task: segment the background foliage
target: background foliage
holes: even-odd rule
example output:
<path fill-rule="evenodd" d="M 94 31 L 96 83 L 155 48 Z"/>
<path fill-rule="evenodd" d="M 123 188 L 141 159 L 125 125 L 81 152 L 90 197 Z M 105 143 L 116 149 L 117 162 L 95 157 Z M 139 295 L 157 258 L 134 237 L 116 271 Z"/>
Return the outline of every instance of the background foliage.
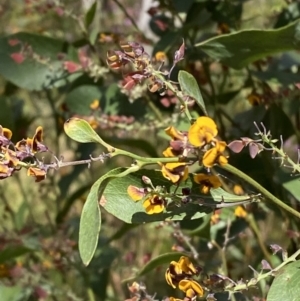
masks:
<path fill-rule="evenodd" d="M 1 35 L 0 40 L 0 124 L 12 130 L 14 142 L 32 136 L 38 124 L 44 127 L 45 143 L 56 157 L 62 156 L 66 162 L 99 156 L 103 149 L 92 143 L 82 144 L 69 139 L 64 130 L 64 121 L 73 116 L 85 119 L 106 142 L 142 156 L 159 157 L 168 144 L 164 129 L 171 124 L 180 129 L 187 129 L 188 123 L 180 112 L 175 96 L 168 91 L 165 95 L 149 92 L 145 84 L 126 90 L 122 72 L 111 71 L 106 64 L 107 51 L 119 49 L 120 41 L 134 41 L 144 45 L 151 56 L 162 50 L 166 56 L 166 65 L 171 68 L 175 51 L 185 42 L 185 57 L 174 68 L 171 79 L 180 82 L 181 88 L 197 100 L 193 108 L 196 117 L 205 105 L 208 115 L 218 123 L 219 137 L 228 142 L 245 137 L 256 138 L 253 122 L 262 122 L 275 138 L 282 136 L 282 148 L 294 161 L 298 161 L 300 118 L 299 111 L 300 79 L 299 75 L 300 55 L 300 5 L 298 1 L 218 0 L 155 1 L 148 13 L 150 17 L 150 32 L 139 28 L 140 2 L 127 0 L 92 1 L 90 7 L 85 7 L 84 1 L 0 0 Z M 94 257 L 87 267 L 83 264 L 78 252 L 79 221 L 84 203 L 94 182 L 108 173 L 113 174 L 116 168 L 129 166 L 133 162 L 125 157 L 117 157 L 102 163 L 68 166 L 47 174 L 47 179 L 37 184 L 23 170 L 0 182 L 0 212 L 1 220 L 0 243 L 0 301 L 29 300 L 124 300 L 129 297 L 126 279 L 144 281 L 150 295 L 159 300 L 176 293 L 165 284 L 164 273 L 168 263 L 196 249 L 199 256 L 197 262 L 208 272 L 224 274 L 236 281 L 250 278 L 262 269 L 261 260 L 266 259 L 273 268 L 280 264 L 282 257 L 272 254 L 269 244 L 278 244 L 291 255 L 299 249 L 299 221 L 267 200 L 247 207 L 248 218 L 236 218 L 233 209 L 222 210 L 217 223 L 211 223 L 211 211 L 197 213 L 200 219 L 163 223 L 161 217 L 133 214 L 141 210 L 141 203 L 132 203 L 126 193 L 121 199 L 115 187 L 125 190 L 130 184 L 139 183 L 141 175 L 153 175 L 154 170 L 133 174 L 124 180 L 116 178 L 107 184 L 105 210 L 101 210 L 102 226 Z M 248 175 L 273 194 L 298 211 L 300 207 L 298 174 L 291 175 L 292 170 L 281 165 L 271 152 L 263 152 L 254 159 L 249 156 L 249 150 L 245 149 L 239 154 L 230 153 L 230 164 Z M 290 300 L 299 295 L 293 286 L 289 295 L 281 295 L 286 278 L 278 276 L 268 294 L 273 277 L 263 279 L 256 287 L 235 296 L 233 300 Z M 222 176 L 227 191 L 232 192 L 235 184 L 240 184 L 247 195 L 257 193 L 254 188 L 222 169 L 216 169 Z M 85 236 L 82 245 L 88 245 L 95 240 L 95 230 L 100 227 L 98 217 L 88 216 L 90 236 Z M 193 75 L 196 81 L 185 85 L 183 71 Z M 286 267 L 287 271 L 299 278 L 295 264 Z M 228 294 L 215 294 L 216 300 L 227 300 Z M 100 101 L 99 108 L 91 106 L 95 99 Z M 50 161 L 54 158 L 47 154 L 43 160 Z"/>

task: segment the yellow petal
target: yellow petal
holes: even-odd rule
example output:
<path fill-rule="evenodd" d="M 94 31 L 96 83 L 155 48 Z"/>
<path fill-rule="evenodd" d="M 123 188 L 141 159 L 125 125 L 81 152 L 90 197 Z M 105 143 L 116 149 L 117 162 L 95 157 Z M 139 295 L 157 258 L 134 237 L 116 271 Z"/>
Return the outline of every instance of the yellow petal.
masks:
<path fill-rule="evenodd" d="M 165 274 L 165 278 L 167 283 L 174 288 L 176 288 L 175 284 L 173 282 L 172 276 L 169 269 L 167 269 Z"/>
<path fill-rule="evenodd" d="M 128 185 L 127 191 L 128 195 L 135 201 L 138 201 L 142 199 L 145 195 L 144 190 L 143 188 L 139 188 L 132 185 L 130 185 L 129 187 Z"/>
<path fill-rule="evenodd" d="M 201 127 L 205 127 L 209 128 L 214 131 L 215 135 L 217 135 L 217 126 L 213 119 L 209 118 L 211 117 L 203 116 L 202 116 L 197 118 L 196 123 Z"/>
<path fill-rule="evenodd" d="M 165 129 L 166 134 L 170 136 L 173 140 L 183 140 L 185 136 L 184 135 L 181 131 L 177 130 L 175 127 L 171 126 Z"/>
<path fill-rule="evenodd" d="M 225 151 L 226 147 L 226 145 L 227 145 L 225 141 L 217 141 L 216 143 L 216 147 L 218 151 L 219 152 L 221 153 Z"/>
<path fill-rule="evenodd" d="M 242 187 L 240 185 L 236 184 L 235 186 L 234 184 L 233 191 L 236 195 L 244 195 L 244 191 Z"/>
<path fill-rule="evenodd" d="M 235 216 L 243 218 L 247 216 L 247 212 L 242 206 L 238 206 L 235 210 L 234 215 L 235 213 Z"/>
<path fill-rule="evenodd" d="M 213 147 L 205 153 L 203 157 L 202 162 L 205 167 L 212 168 L 215 163 L 216 159 L 218 155 L 218 152 L 216 148 L 214 147 Z"/>
<path fill-rule="evenodd" d="M 225 156 L 221 155 L 220 157 L 219 155 L 218 162 L 220 165 L 226 165 L 228 162 L 228 160 Z"/>
<path fill-rule="evenodd" d="M 171 147 L 169 147 L 164 151 L 163 152 L 163 156 L 166 157 L 175 157 L 176 156 L 173 152 Z"/>
<path fill-rule="evenodd" d="M 144 201 L 143 206 L 145 209 L 147 214 L 152 215 L 150 214 L 154 214 L 161 213 L 164 209 L 164 203 L 161 199 L 161 202 L 156 202 L 154 203 L 151 198 L 149 198 Z"/>
<path fill-rule="evenodd" d="M 7 128 L 3 128 L 2 130 L 3 132 L 3 136 L 10 140 L 12 136 L 12 131 L 11 130 Z"/>
<path fill-rule="evenodd" d="M 203 296 L 203 289 L 200 285 L 200 284 L 195 281 L 186 279 L 179 281 L 179 289 L 183 291 L 184 292 L 186 292 L 191 289 L 198 295 L 201 296 Z"/>
<path fill-rule="evenodd" d="M 93 100 L 93 101 L 90 105 L 90 109 L 95 110 L 97 110 L 99 108 L 100 104 L 99 100 L 97 99 Z"/>
<path fill-rule="evenodd" d="M 210 190 L 210 187 L 203 185 L 201 188 L 201 193 L 206 194 L 208 194 Z"/>
<path fill-rule="evenodd" d="M 194 123 L 189 129 L 188 134 L 188 139 L 190 143 L 194 146 L 199 147 L 203 146 L 205 143 L 205 132 L 196 124 L 198 123 Z"/>
<path fill-rule="evenodd" d="M 188 257 L 182 256 L 179 261 L 178 263 L 183 272 L 188 273 L 196 274 L 196 269 L 193 264 Z"/>

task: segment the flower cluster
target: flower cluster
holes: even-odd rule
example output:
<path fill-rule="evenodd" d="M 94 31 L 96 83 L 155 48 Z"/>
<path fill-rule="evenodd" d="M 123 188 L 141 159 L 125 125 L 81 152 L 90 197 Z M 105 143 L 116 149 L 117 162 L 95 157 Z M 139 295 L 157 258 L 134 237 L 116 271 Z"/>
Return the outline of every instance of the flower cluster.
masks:
<path fill-rule="evenodd" d="M 218 176 L 214 175 L 210 175 L 202 173 L 194 175 L 194 180 L 196 183 L 201 185 L 201 191 L 203 194 L 207 194 L 210 190 L 212 188 L 216 189 L 217 188 L 221 187 L 221 182 Z"/>
<path fill-rule="evenodd" d="M 224 165 L 228 163 L 226 156 L 224 154 L 226 147 L 226 141 L 219 141 L 216 137 L 218 133 L 217 127 L 214 121 L 208 117 L 204 116 L 198 118 L 194 124 L 192 124 L 188 132 L 189 143 L 200 150 L 199 163 L 203 165 L 204 167 L 209 168 L 213 167 L 214 164 Z"/>
<path fill-rule="evenodd" d="M 164 197 L 162 197 L 159 193 L 159 191 L 153 190 L 146 188 L 139 188 L 135 186 L 131 185 L 130 185 L 127 190 L 128 195 L 135 201 L 139 201 L 143 200 L 143 207 L 144 207 L 147 214 L 154 214 L 163 212 L 164 209 L 166 205 L 166 201 Z"/>
<path fill-rule="evenodd" d="M 190 260 L 186 257 L 182 255 L 178 262 L 174 261 L 171 262 L 168 269 L 166 270 L 165 277 L 168 284 L 174 288 L 178 287 L 182 291 L 185 293 L 184 301 L 193 300 L 197 296 L 202 297 L 204 294 L 204 290 L 198 282 L 193 279 L 194 276 L 198 276 L 202 270 L 200 268 L 196 268 Z M 178 301 L 181 299 L 176 299 L 170 296 L 170 301 Z"/>
<path fill-rule="evenodd" d="M 206 168 L 209 168 L 216 164 L 223 165 L 227 163 L 227 158 L 224 154 L 226 143 L 223 141 L 219 141 L 216 137 L 218 132 L 217 127 L 213 120 L 208 117 L 199 117 L 194 124 L 190 127 L 189 131 L 180 131 L 172 126 L 165 129 L 166 134 L 171 137 L 170 145 L 163 152 L 163 156 L 167 158 L 174 158 L 174 162 L 165 163 L 157 162 L 161 167 L 162 176 L 174 184 L 178 184 L 188 179 L 189 171 L 188 166 L 197 162 Z M 166 199 L 162 193 L 153 187 L 153 190 L 145 188 L 140 188 L 130 185 L 127 190 L 130 197 L 135 201 L 143 200 L 143 206 L 148 214 L 162 213 L 167 205 Z M 221 187 L 221 182 L 218 176 L 204 173 L 194 175 L 194 182 L 200 185 L 201 192 L 207 194 L 211 188 L 215 189 Z M 184 203 L 189 193 L 183 190 L 181 202 Z"/>
<path fill-rule="evenodd" d="M 35 135 L 31 138 L 23 139 L 15 144 L 11 143 L 12 132 L 8 129 L 0 126 L 0 145 L 1 149 L 0 158 L 0 179 L 4 179 L 11 176 L 14 172 L 19 170 L 23 167 L 27 168 L 27 175 L 35 177 L 36 181 L 38 182 L 44 179 L 47 171 L 44 165 L 39 166 L 36 156 L 37 153 L 48 151 L 48 149 L 43 143 L 43 128 L 39 126 L 36 130 Z"/>
<path fill-rule="evenodd" d="M 188 175 L 188 165 L 198 161 L 200 165 L 210 168 L 217 164 L 224 165 L 228 163 L 227 158 L 224 154 L 226 146 L 226 142 L 218 140 L 216 137 L 218 133 L 217 127 L 214 121 L 210 117 L 200 117 L 192 124 L 187 132 L 180 131 L 171 126 L 164 131 L 172 138 L 169 147 L 162 153 L 166 157 L 181 157 L 183 162 L 169 163 L 162 165 L 162 175 L 174 183 L 177 183 L 186 179 Z M 222 185 L 216 176 L 201 175 L 194 177 L 195 182 L 203 185 L 202 193 L 207 193 L 210 188 L 217 188 Z"/>
<path fill-rule="evenodd" d="M 164 89 L 164 83 L 153 75 L 153 65 L 150 58 L 149 54 L 145 52 L 143 46 L 135 42 L 128 42 L 120 45 L 122 50 L 110 51 L 107 54 L 107 63 L 111 69 L 115 70 L 119 70 L 124 67 L 128 65 L 131 70 L 124 76 L 123 87 L 128 90 L 132 90 L 135 86 L 141 83 L 146 80 L 148 81 L 148 87 L 149 91 L 153 93 L 160 90 Z"/>

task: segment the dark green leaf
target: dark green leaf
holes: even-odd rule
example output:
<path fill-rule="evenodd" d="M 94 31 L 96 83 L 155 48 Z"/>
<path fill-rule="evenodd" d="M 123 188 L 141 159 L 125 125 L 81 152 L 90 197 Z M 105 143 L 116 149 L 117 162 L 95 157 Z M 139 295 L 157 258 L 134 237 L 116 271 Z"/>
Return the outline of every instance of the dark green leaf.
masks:
<path fill-rule="evenodd" d="M 29 208 L 29 206 L 27 202 L 22 202 L 17 211 L 14 215 L 14 222 L 16 226 L 17 230 L 19 230 L 19 231 L 24 227 L 26 223 L 27 215 Z"/>
<path fill-rule="evenodd" d="M 87 29 L 90 26 L 94 19 L 97 8 L 97 1 L 95 1 L 91 6 L 87 12 L 85 18 L 85 23 Z"/>
<path fill-rule="evenodd" d="M 196 80 L 193 75 L 185 71 L 181 70 L 182 71 L 179 71 L 178 79 L 181 89 L 184 94 L 189 96 L 194 99 L 199 106 L 206 115 L 207 115 L 207 113 L 203 99 L 198 85 Z"/>
<path fill-rule="evenodd" d="M 22 245 L 16 246 L 18 245 L 13 245 L 15 246 L 8 246 L 1 250 L 0 253 L 0 264 L 20 256 L 24 255 L 33 251 L 33 249 L 26 247 Z"/>
<path fill-rule="evenodd" d="M 186 255 L 185 253 L 177 252 L 169 252 L 171 253 L 167 253 L 160 255 L 157 257 L 149 261 L 143 268 L 143 269 L 139 271 L 137 276 L 142 276 L 148 273 L 154 269 L 164 264 L 168 264 L 172 261 L 178 261 L 180 257 Z"/>
<path fill-rule="evenodd" d="M 1 96 L 0 97 L 0 103 L 1 107 L 0 114 L 1 125 L 4 127 L 6 127 L 12 130 L 14 126 L 14 122 L 13 113 L 11 105 L 11 101 L 9 97 Z"/>
<path fill-rule="evenodd" d="M 6 79 L 18 86 L 30 90 L 37 90 L 50 89 L 54 87 L 61 87 L 74 80 L 80 75 L 76 73 L 68 74 L 63 67 L 63 61 L 58 59 L 58 55 L 65 52 L 66 45 L 63 41 L 43 36 L 27 33 L 18 33 L 10 36 L 0 38 L 0 74 Z M 20 53 L 21 49 L 21 43 L 14 46 L 9 45 L 9 40 L 17 40 L 21 41 L 23 45 L 28 45 L 28 49 L 32 49 L 35 58 L 27 57 L 23 62 L 18 64 L 12 59 L 11 54 L 16 53 Z M 67 61 L 68 57 L 65 53 L 65 58 Z"/>
<path fill-rule="evenodd" d="M 192 230 L 188 231 L 188 235 L 191 236 L 197 236 L 203 239 L 205 239 L 209 240 L 210 238 L 210 231 L 211 219 L 211 215 L 206 215 L 202 220 L 202 221 L 199 226 L 195 228 Z"/>
<path fill-rule="evenodd" d="M 187 12 L 190 8 L 192 5 L 194 1 L 195 0 L 188 0 L 184 1 L 180 0 L 173 0 L 173 5 L 176 11 L 179 12 Z"/>
<path fill-rule="evenodd" d="M 272 136 L 277 138 L 278 137 L 283 136 L 281 137 L 287 138 L 295 134 L 295 130 L 292 122 L 290 116 L 289 116 L 285 113 L 281 107 L 275 104 L 272 104 L 267 111 L 262 121 L 264 124 L 272 134 Z"/>
<path fill-rule="evenodd" d="M 153 53 L 155 53 L 159 51 L 168 52 L 173 46 L 181 37 L 180 33 L 179 32 L 169 31 L 168 32 L 164 34 L 154 47 Z M 181 40 L 182 42 L 182 39 Z"/>
<path fill-rule="evenodd" d="M 227 104 L 229 102 L 236 96 L 240 93 L 241 89 L 233 91 L 230 92 L 227 92 L 222 94 L 216 95 L 216 99 L 217 103 L 222 104 Z"/>
<path fill-rule="evenodd" d="M 300 260 L 291 263 L 279 270 L 278 275 L 276 275 L 274 280 L 270 288 L 269 292 L 267 296 L 267 301 L 294 301 L 299 300 L 300 292 L 300 288 L 299 284 L 300 280 Z"/>
<path fill-rule="evenodd" d="M 99 298 L 99 300 L 106 300 L 107 288 L 109 284 L 111 266 L 113 262 L 119 254 L 119 253 L 116 249 L 111 247 L 112 246 L 101 247 L 101 236 L 100 239 L 97 250 L 95 254 L 95 259 L 94 257 L 93 262 L 87 269 L 89 276 L 89 281 L 90 285 L 94 292 Z"/>
<path fill-rule="evenodd" d="M 282 28 L 275 30 L 244 30 L 234 33 L 218 36 L 197 44 L 195 46 L 200 48 L 208 55 L 214 59 L 222 61 L 223 63 L 236 69 L 240 69 L 257 60 L 276 53 L 292 50 L 298 50 L 300 47 L 300 25 L 299 20 Z"/>
<path fill-rule="evenodd" d="M 91 186 L 91 184 L 85 184 L 73 192 L 68 194 L 68 196 L 64 201 L 64 203 L 62 207 L 59 211 L 57 215 L 56 220 L 57 223 L 61 223 L 65 218 L 75 201 L 79 199 Z"/>
<path fill-rule="evenodd" d="M 69 110 L 74 114 L 84 115 L 88 115 L 91 113 L 90 104 L 96 99 L 100 101 L 102 94 L 98 87 L 97 87 L 93 85 L 84 85 L 77 87 L 67 94 L 66 99 L 65 97 L 65 102 Z"/>
<path fill-rule="evenodd" d="M 254 121 L 258 124 L 262 121 L 265 116 L 267 111 L 266 110 L 265 106 L 255 106 L 246 111 L 239 113 L 235 116 L 234 121 L 238 126 L 241 130 L 243 134 L 251 129 L 254 130 L 255 128 L 253 124 Z"/>
<path fill-rule="evenodd" d="M 114 241 L 112 240 L 116 240 L 120 238 L 129 231 L 137 227 L 139 225 L 135 224 L 130 224 L 124 223 L 122 227 L 118 230 L 117 231 L 116 233 L 109 238 L 109 242 Z"/>
<path fill-rule="evenodd" d="M 89 264 L 95 252 L 97 246 L 101 224 L 101 214 L 100 209 L 98 203 L 99 198 L 98 197 L 98 193 L 99 187 L 103 179 L 99 178 L 92 186 L 86 201 L 84 205 L 80 220 L 79 241 L 79 250 L 81 258 L 84 264 L 87 265 Z"/>
<path fill-rule="evenodd" d="M 144 275 L 157 268 L 162 265 L 166 264 L 170 264 L 171 261 L 178 261 L 181 256 L 185 256 L 186 254 L 179 252 L 169 252 L 171 253 L 167 253 L 160 255 L 157 257 L 149 261 L 143 268 L 143 269 L 138 272 L 135 277 L 133 277 L 129 279 L 124 280 L 124 282 L 128 282 L 131 281 L 136 278 Z"/>

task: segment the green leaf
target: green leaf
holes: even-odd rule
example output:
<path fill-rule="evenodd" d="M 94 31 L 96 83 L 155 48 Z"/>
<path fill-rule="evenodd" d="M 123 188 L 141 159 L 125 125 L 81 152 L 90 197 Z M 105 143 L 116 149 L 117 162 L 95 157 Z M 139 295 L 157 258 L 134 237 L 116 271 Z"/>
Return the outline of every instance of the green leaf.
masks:
<path fill-rule="evenodd" d="M 194 1 L 195 0 L 188 0 L 184 1 L 180 0 L 173 0 L 173 3 L 172 4 L 176 11 L 178 12 L 182 12 L 186 13 L 190 8 L 192 5 Z"/>
<path fill-rule="evenodd" d="M 87 265 L 89 264 L 95 252 L 97 246 L 101 224 L 101 214 L 100 209 L 98 203 L 98 191 L 103 178 L 99 178 L 93 185 L 89 193 L 86 201 L 84 205 L 80 220 L 79 239 L 79 250 L 80 256 L 84 264 Z"/>
<path fill-rule="evenodd" d="M 193 194 L 192 198 L 193 202 L 185 205 L 177 206 L 171 204 L 167 207 L 165 212 L 158 214 L 154 214 L 150 215 L 146 213 L 141 201 L 137 202 L 133 201 L 127 192 L 127 188 L 131 185 L 138 187 L 143 187 L 146 185 L 141 181 L 143 175 L 150 178 L 154 186 L 163 186 L 170 192 L 175 190 L 176 186 L 162 176 L 161 171 L 155 170 L 140 170 L 123 177 L 113 178 L 111 178 L 109 183 L 105 183 L 105 187 L 101 185 L 101 190 L 103 190 L 103 195 L 100 204 L 106 210 L 113 215 L 127 223 L 148 223 L 157 221 L 172 220 L 176 221 L 183 220 L 193 220 L 201 218 L 212 212 L 215 204 L 216 205 L 222 202 L 234 202 L 251 200 L 251 196 L 239 196 L 228 193 L 221 188 L 215 189 L 211 189 L 211 196 L 207 195 L 200 195 L 200 191 L 198 185 L 195 185 L 189 178 L 185 183 L 181 183 L 177 190 L 179 191 L 185 187 L 191 187 Z M 115 173 L 119 173 L 125 169 L 119 168 L 111 172 Z M 113 177 L 113 175 L 109 171 L 108 176 Z M 201 206 L 198 204 L 201 199 Z"/>
<path fill-rule="evenodd" d="M 139 225 L 135 224 L 129 224 L 125 223 L 121 226 L 122 227 L 118 229 L 116 233 L 115 233 L 110 237 L 108 241 L 110 242 L 114 240 L 116 240 L 123 237 L 127 232 L 137 227 Z"/>
<path fill-rule="evenodd" d="M 181 37 L 182 39 L 181 33 L 177 31 L 167 31 L 155 45 L 153 51 L 153 53 L 155 53 L 159 51 L 162 51 L 167 53 L 177 42 Z"/>
<path fill-rule="evenodd" d="M 239 195 L 232 194 L 227 192 L 221 188 L 218 188 L 214 189 L 210 189 L 210 193 L 215 202 L 236 202 L 245 201 L 251 198 L 250 196 L 246 195 L 239 196 Z"/>
<path fill-rule="evenodd" d="M 216 99 L 217 103 L 222 104 L 227 104 L 229 102 L 241 92 L 242 88 L 241 89 L 233 91 L 227 92 L 222 94 L 216 95 Z"/>
<path fill-rule="evenodd" d="M 22 245 L 16 246 L 18 245 L 13 245 L 15 246 L 8 246 L 1 250 L 0 253 L 0 264 L 4 263 L 5 262 L 18 257 L 24 255 L 33 251 L 33 249 L 26 247 Z"/>
<path fill-rule="evenodd" d="M 79 250 L 80 256 L 84 264 L 87 265 L 89 264 L 96 250 L 98 242 L 101 225 L 101 214 L 99 204 L 98 202 L 101 197 L 104 190 L 111 177 L 121 177 L 125 175 L 133 169 L 129 168 L 125 170 L 115 169 L 101 177 L 95 182 L 91 188 L 83 209 L 80 221 L 79 238 Z"/>
<path fill-rule="evenodd" d="M 297 201 L 300 201 L 300 178 L 298 177 L 294 177 L 289 174 L 286 177 L 290 179 L 282 183 L 283 187 L 290 193 L 292 194 Z"/>
<path fill-rule="evenodd" d="M 131 185 L 139 187 L 144 187 L 142 180 L 142 176 L 146 176 L 151 179 L 154 186 L 165 186 L 167 190 L 174 189 L 175 187 L 172 183 L 163 177 L 160 171 L 154 170 L 141 170 L 123 177 L 111 179 L 107 186 L 100 187 L 103 191 L 103 195 L 100 203 L 108 212 L 127 223 L 146 223 L 158 221 L 171 220 L 198 219 L 213 211 L 210 207 L 200 206 L 197 204 L 188 204 L 180 207 L 174 206 L 169 206 L 164 213 L 149 215 L 145 212 L 142 202 L 134 202 L 127 193 L 127 188 Z M 120 169 L 116 169 L 108 173 L 111 178 L 114 173 L 119 173 L 125 169 L 121 168 Z M 187 183 L 182 183 L 179 188 L 188 187 L 192 185 L 190 181 Z M 200 191 L 198 187 L 196 191 Z"/>
<path fill-rule="evenodd" d="M 299 284 L 300 280 L 300 260 L 299 260 L 287 265 L 281 269 L 280 269 L 271 286 L 269 292 L 267 296 L 267 301 L 294 301 L 299 300 L 300 292 L 300 288 Z"/>
<path fill-rule="evenodd" d="M 90 26 L 94 19 L 97 8 L 97 1 L 95 1 L 91 6 L 87 12 L 85 18 L 85 23 L 87 29 Z"/>
<path fill-rule="evenodd" d="M 75 117 L 67 120 L 64 125 L 64 129 L 66 134 L 72 139 L 78 142 L 83 143 L 89 143 L 94 142 L 102 144 L 102 140 L 99 136 L 92 128 L 88 122 L 82 119 L 76 118 Z"/>
<path fill-rule="evenodd" d="M 276 53 L 292 50 L 298 50 L 300 47 L 300 22 L 296 21 L 282 28 L 274 30 L 244 30 L 234 33 L 218 36 L 197 44 L 194 46 L 198 47 L 208 55 L 214 59 L 222 61 L 225 64 L 233 68 L 240 69 L 257 60 Z"/>
<path fill-rule="evenodd" d="M 74 114 L 87 115 L 87 116 L 91 114 L 90 104 L 96 99 L 100 101 L 102 94 L 98 87 L 94 85 L 82 85 L 80 86 L 75 88 L 69 93 L 67 95 L 65 99 L 65 102 L 67 106 L 69 111 L 70 111 Z"/>
<path fill-rule="evenodd" d="M 145 275 L 151 271 L 157 268 L 162 265 L 167 264 L 169 265 L 171 261 L 178 261 L 181 256 L 185 256 L 186 255 L 185 253 L 177 252 L 169 252 L 171 253 L 167 253 L 160 255 L 157 257 L 149 261 L 134 277 L 125 280 L 122 282 L 127 282 L 131 281 L 136 278 Z"/>
<path fill-rule="evenodd" d="M 1 301 L 26 301 L 28 298 L 30 291 L 27 289 L 25 289 L 20 286 L 12 286 L 8 287 L 1 284 L 0 285 L 0 291 Z"/>
<path fill-rule="evenodd" d="M 211 240 L 210 239 L 210 233 L 211 219 L 211 215 L 206 215 L 203 219 L 202 223 L 196 228 L 188 231 L 188 235 L 191 236 L 197 236 L 203 239 Z"/>
<path fill-rule="evenodd" d="M 77 200 L 89 190 L 91 186 L 91 183 L 87 182 L 89 183 L 83 185 L 78 188 L 73 192 L 72 193 L 68 193 L 63 200 L 64 200 L 62 208 L 59 211 L 56 217 L 56 222 L 58 223 L 62 223 L 64 220 L 75 201 Z M 74 174 L 78 177 L 78 173 Z"/>
<path fill-rule="evenodd" d="M 194 99 L 199 106 L 206 115 L 207 115 L 207 113 L 203 99 L 198 85 L 196 80 L 193 75 L 185 71 L 181 70 L 180 72 L 179 70 L 178 80 L 183 93 L 189 96 Z"/>
<path fill-rule="evenodd" d="M 12 99 L 8 97 L 2 96 L 0 96 L 0 103 L 1 107 L 0 114 L 1 125 L 10 129 L 13 130 L 14 124 L 14 118 L 13 111 L 11 103 L 12 103 Z"/>
<path fill-rule="evenodd" d="M 69 58 L 66 52 L 71 46 L 66 45 L 64 41 L 55 39 L 48 37 L 27 33 L 18 33 L 10 36 L 0 38 L 0 75 L 17 86 L 30 90 L 35 90 L 39 91 L 45 89 L 50 89 L 54 87 L 60 87 L 66 85 L 80 76 L 80 73 L 68 74 L 63 67 L 63 61 L 58 59 L 58 55 L 64 53 L 66 61 Z M 18 64 L 12 59 L 11 54 L 16 53 L 20 53 L 22 45 L 26 45 L 34 53 L 27 56 L 23 62 Z M 12 46 L 8 42 L 12 40 L 17 40 L 22 43 Z"/>
<path fill-rule="evenodd" d="M 28 214 L 29 208 L 29 206 L 27 202 L 22 202 L 19 207 L 17 211 L 14 214 L 14 223 L 16 227 L 16 228 L 19 232 L 25 225 L 27 220 L 26 218 Z"/>

